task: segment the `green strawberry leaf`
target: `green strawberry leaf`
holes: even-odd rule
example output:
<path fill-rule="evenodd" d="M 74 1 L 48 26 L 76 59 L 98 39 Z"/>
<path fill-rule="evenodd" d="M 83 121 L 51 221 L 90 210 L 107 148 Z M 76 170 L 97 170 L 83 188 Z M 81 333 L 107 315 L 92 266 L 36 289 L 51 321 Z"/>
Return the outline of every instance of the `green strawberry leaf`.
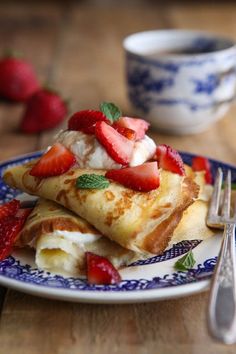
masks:
<path fill-rule="evenodd" d="M 175 269 L 182 271 L 186 271 L 193 268 L 193 267 L 196 262 L 194 258 L 194 256 L 192 250 L 190 250 L 187 254 L 180 258 L 174 265 Z"/>
<path fill-rule="evenodd" d="M 110 102 L 102 102 L 100 105 L 100 109 L 101 111 L 112 123 L 116 121 L 120 118 L 122 114 L 120 109 L 114 104 Z"/>
<path fill-rule="evenodd" d="M 108 187 L 110 183 L 108 179 L 106 179 L 103 175 L 89 174 L 83 174 L 77 178 L 76 185 L 77 188 L 80 189 L 104 189 Z"/>

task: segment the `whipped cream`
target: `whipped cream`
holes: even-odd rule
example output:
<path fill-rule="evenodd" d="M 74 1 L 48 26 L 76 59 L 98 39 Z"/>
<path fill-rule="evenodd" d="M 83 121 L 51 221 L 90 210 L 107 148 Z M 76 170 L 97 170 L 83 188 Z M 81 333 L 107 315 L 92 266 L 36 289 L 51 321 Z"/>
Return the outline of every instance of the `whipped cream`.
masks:
<path fill-rule="evenodd" d="M 145 162 L 151 159 L 154 155 L 156 151 L 156 145 L 154 141 L 149 137 L 146 134 L 143 139 L 140 140 L 135 142 L 133 154 L 130 162 L 130 166 L 132 167 L 143 164 Z"/>
<path fill-rule="evenodd" d="M 89 135 L 79 131 L 72 131 L 67 130 L 59 132 L 56 137 L 56 141 L 59 142 L 65 146 L 76 156 L 78 164 L 81 168 L 104 169 L 118 169 L 122 167 L 122 165 L 115 162 L 109 155 L 103 146 L 99 143 L 94 135 Z M 130 164 L 133 167 L 141 164 L 151 159 L 155 153 L 156 149 L 156 144 L 152 139 L 145 135 L 144 138 L 134 143 L 134 148 L 133 153 Z"/>
<path fill-rule="evenodd" d="M 61 237 L 79 246 L 82 244 L 85 244 L 90 243 L 96 241 L 101 237 L 103 236 L 96 234 L 85 233 L 68 231 L 64 230 L 55 230 L 54 232 L 49 235 L 52 237 Z"/>
<path fill-rule="evenodd" d="M 54 232 L 41 235 L 37 240 L 35 261 L 38 268 L 46 270 L 58 274 L 74 276 L 74 275 L 78 274 L 79 269 L 78 268 L 79 264 L 83 261 L 84 252 L 86 251 L 88 246 L 97 241 L 102 235 L 97 235 L 88 233 L 74 232 L 55 230 Z"/>

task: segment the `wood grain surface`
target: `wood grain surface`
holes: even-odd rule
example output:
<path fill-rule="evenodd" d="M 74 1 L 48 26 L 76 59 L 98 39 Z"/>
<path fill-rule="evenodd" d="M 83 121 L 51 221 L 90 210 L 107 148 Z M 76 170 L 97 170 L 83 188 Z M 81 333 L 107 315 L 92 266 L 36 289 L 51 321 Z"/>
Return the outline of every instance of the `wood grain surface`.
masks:
<path fill-rule="evenodd" d="M 95 1 L 66 1 L 62 2 L 32 1 L 0 1 L 0 53 L 9 47 L 19 50 L 33 63 L 42 83 L 48 83 L 60 91 L 65 98 L 70 98 L 72 111 L 87 108 L 96 108 L 102 100 L 114 101 L 128 114 L 132 114 L 126 95 L 124 76 L 124 59 L 122 47 L 122 39 L 130 33 L 148 29 L 175 28 L 188 28 L 208 30 L 230 36 L 236 39 L 236 3 L 200 2 L 192 2 L 135 0 L 120 1 L 99 0 Z M 133 305 L 91 305 L 67 303 L 37 298 L 2 288 L 0 292 L 1 321 L 0 326 L 0 354 L 91 354 L 129 353 L 140 354 L 192 354 L 236 353 L 236 346 L 227 346 L 216 343 L 209 336 L 206 329 L 206 315 L 207 293 L 175 300 Z M 205 155 L 231 163 L 236 164 L 236 110 L 234 106 L 227 116 L 201 135 L 178 137 L 162 135 L 152 130 L 151 135 L 157 142 L 170 144 L 178 149 Z M 63 126 L 44 134 L 29 136 L 19 133 L 17 129 L 23 110 L 23 105 L 0 103 L 0 160 L 46 147 L 50 142 L 53 135 Z"/>

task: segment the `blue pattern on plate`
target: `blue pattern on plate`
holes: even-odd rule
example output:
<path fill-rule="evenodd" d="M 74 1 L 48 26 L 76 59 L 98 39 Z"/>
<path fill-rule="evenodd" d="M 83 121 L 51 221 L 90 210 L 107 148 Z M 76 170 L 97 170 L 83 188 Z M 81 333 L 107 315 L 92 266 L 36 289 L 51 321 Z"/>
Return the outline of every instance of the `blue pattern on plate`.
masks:
<path fill-rule="evenodd" d="M 169 249 L 165 251 L 160 255 L 148 258 L 149 259 L 140 260 L 133 262 L 130 266 L 144 265 L 156 263 L 166 261 L 177 257 L 185 253 L 199 245 L 199 243 L 202 241 L 198 240 L 194 240 L 190 241 L 183 241 L 178 243 L 174 245 Z"/>
<path fill-rule="evenodd" d="M 85 279 L 71 277 L 67 278 L 37 269 L 33 268 L 29 265 L 22 264 L 12 256 L 10 256 L 0 263 L 0 275 L 7 278 L 14 279 L 20 282 L 41 286 L 74 290 L 107 291 L 119 291 L 117 292 L 140 290 L 163 288 L 186 284 L 208 278 L 211 276 L 217 257 L 207 259 L 203 264 L 199 264 L 193 269 L 183 273 L 179 271 L 159 277 L 157 276 L 150 280 L 146 279 L 137 279 L 122 280 L 119 284 L 111 285 L 96 285 L 88 284 Z M 168 260 L 188 251 L 192 247 L 196 247 L 200 242 L 196 240 L 191 242 L 183 242 L 176 245 L 169 250 L 165 251 L 162 255 L 149 258 L 145 260 L 135 262 L 131 266 L 145 265 Z M 14 160 L 0 164 L 0 176 L 7 167 L 23 163 L 40 156 L 40 152 L 23 157 L 19 157 Z M 16 196 L 20 192 L 10 189 L 0 178 L 0 202 L 5 202 Z M 212 161 L 212 171 L 214 175 L 218 167 L 222 168 L 224 172 L 230 167 L 226 164 L 215 161 Z M 182 153 L 182 157 L 185 163 L 191 164 L 192 154 Z M 236 181 L 236 168 L 231 166 L 232 176 L 233 181 Z"/>
<path fill-rule="evenodd" d="M 93 291 L 93 290 L 100 291 L 123 291 L 144 290 L 162 288 L 191 283 L 208 278 L 211 275 L 216 263 L 216 257 L 205 261 L 203 265 L 199 264 L 196 269 L 189 270 L 188 272 L 181 272 L 179 271 L 171 274 L 167 274 L 162 277 L 155 277 L 151 280 L 143 279 L 139 279 L 123 280 L 119 283 L 114 285 L 100 285 L 88 284 L 86 280 L 79 278 L 74 278 L 72 277 L 68 278 L 58 275 L 52 275 L 51 273 L 42 271 L 34 268 L 28 265 L 23 265 L 17 260 L 11 256 L 0 263 L 0 275 L 8 278 L 17 280 L 21 282 L 28 283 L 35 285 L 42 286 L 74 290 Z"/>

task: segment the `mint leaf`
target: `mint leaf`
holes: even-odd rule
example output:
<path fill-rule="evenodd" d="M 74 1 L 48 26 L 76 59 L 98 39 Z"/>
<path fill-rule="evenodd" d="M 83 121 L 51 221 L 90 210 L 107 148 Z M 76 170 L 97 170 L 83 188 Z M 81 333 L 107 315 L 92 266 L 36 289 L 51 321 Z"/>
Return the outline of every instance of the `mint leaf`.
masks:
<path fill-rule="evenodd" d="M 174 266 L 176 270 L 185 271 L 190 269 L 193 268 L 193 267 L 196 262 L 194 258 L 194 256 L 192 250 L 190 250 L 187 254 L 182 257 L 176 262 Z"/>
<path fill-rule="evenodd" d="M 102 102 L 100 105 L 100 109 L 101 111 L 112 123 L 118 120 L 121 116 L 121 111 L 115 104 L 108 102 Z"/>
<path fill-rule="evenodd" d="M 83 174 L 77 178 L 76 185 L 77 188 L 80 189 L 104 189 L 108 187 L 110 183 L 108 179 L 106 179 L 103 175 L 89 174 Z"/>

